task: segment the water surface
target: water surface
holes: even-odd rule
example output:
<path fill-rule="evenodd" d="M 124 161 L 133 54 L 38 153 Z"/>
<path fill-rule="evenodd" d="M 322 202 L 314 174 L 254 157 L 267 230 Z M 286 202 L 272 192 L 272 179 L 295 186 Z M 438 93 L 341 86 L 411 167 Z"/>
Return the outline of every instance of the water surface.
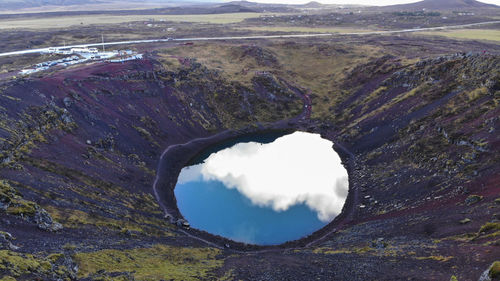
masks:
<path fill-rule="evenodd" d="M 175 191 L 178 206 L 180 211 L 193 227 L 237 241 L 263 245 L 278 244 L 303 237 L 321 228 L 339 214 L 347 195 L 347 173 L 341 164 L 340 157 L 332 150 L 332 143 L 315 134 L 298 132 L 275 139 L 272 143 L 263 144 L 256 142 L 239 143 L 211 154 L 200 164 L 184 168 L 181 172 Z"/>

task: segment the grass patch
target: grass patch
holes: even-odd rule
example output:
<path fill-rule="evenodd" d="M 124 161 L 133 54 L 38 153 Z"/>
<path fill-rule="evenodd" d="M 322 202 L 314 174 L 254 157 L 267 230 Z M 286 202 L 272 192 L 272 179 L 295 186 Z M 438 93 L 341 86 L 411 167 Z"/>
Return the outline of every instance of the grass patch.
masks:
<path fill-rule="evenodd" d="M 127 250 L 118 250 L 110 249 L 87 253 L 79 253 L 75 254 L 74 259 L 77 263 L 79 267 L 78 278 L 84 278 L 103 270 L 109 272 L 131 272 L 136 280 L 197 280 L 213 277 L 210 272 L 223 265 L 223 260 L 215 258 L 220 254 L 220 250 L 213 248 L 198 248 L 176 247 L 161 245 L 156 245 L 150 248 L 139 248 Z"/>
<path fill-rule="evenodd" d="M 256 31 L 271 32 L 288 32 L 311 33 L 350 33 L 369 32 L 374 30 L 368 29 L 345 28 L 339 27 L 334 28 L 330 27 L 312 27 L 290 26 L 251 26 L 247 27 L 240 27 L 235 29 L 244 30 Z"/>
<path fill-rule="evenodd" d="M 223 14 L 212 14 L 190 15 L 111 15 L 113 14 L 67 16 L 36 18 L 31 18 L 11 20 L 4 20 L 0 21 L 0 29 L 36 29 L 59 28 L 63 28 L 73 26 L 80 26 L 110 24 L 114 24 L 137 21 L 149 21 L 152 19 L 156 21 L 162 20 L 166 21 L 203 23 L 222 24 L 237 23 L 249 18 L 254 18 L 267 14 L 255 13 L 227 13 Z"/>
<path fill-rule="evenodd" d="M 456 30 L 442 31 L 438 31 L 420 32 L 415 34 L 442 36 L 452 38 L 461 39 L 478 40 L 482 40 L 495 41 L 500 42 L 500 30 L 496 29 L 454 29 Z"/>
<path fill-rule="evenodd" d="M 368 45 L 351 45 L 342 43 L 336 44 L 323 44 L 313 45 L 305 43 L 299 43 L 278 41 L 268 45 L 258 45 L 267 53 L 272 53 L 277 63 L 266 65 L 258 62 L 258 58 L 247 55 L 243 55 L 248 45 L 223 44 L 219 43 L 215 44 L 206 42 L 187 47 L 178 47 L 161 50 L 159 55 L 169 68 L 178 64 L 170 56 L 196 58 L 198 62 L 210 69 L 219 70 L 226 79 L 239 82 L 246 86 L 252 87 L 252 79 L 258 73 L 267 72 L 299 85 L 304 92 L 308 92 L 312 95 L 313 107 L 312 118 L 331 116 L 329 109 L 345 96 L 341 88 L 341 83 L 348 73 L 358 65 L 365 63 L 385 52 L 381 48 Z"/>
<path fill-rule="evenodd" d="M 14 276 L 20 276 L 24 274 L 35 273 L 48 273 L 52 269 L 52 265 L 48 261 L 37 259 L 33 255 L 29 254 L 22 254 L 7 250 L 0 250 L 0 271 L 5 271 L 5 270 Z"/>
<path fill-rule="evenodd" d="M 150 218 L 139 215 L 127 215 L 119 220 L 98 215 L 94 213 L 89 213 L 73 209 L 59 208 L 52 206 L 46 206 L 45 208 L 55 220 L 62 223 L 64 227 L 71 228 L 78 228 L 85 225 L 95 226 L 101 228 L 106 228 L 124 233 L 130 232 L 135 233 L 142 233 L 142 235 L 162 236 L 162 237 L 175 235 L 167 229 L 171 226 L 165 221 L 154 218 Z"/>
<path fill-rule="evenodd" d="M 366 119 L 374 116 L 391 108 L 399 103 L 427 90 L 429 86 L 426 82 L 420 85 L 391 99 L 390 101 L 381 105 L 376 108 L 369 109 L 366 105 L 368 102 L 374 99 L 388 89 L 385 87 L 381 87 L 376 90 L 367 97 L 363 102 L 365 105 L 363 109 L 366 112 L 360 117 L 349 124 L 348 128 L 351 128 L 357 125 L 361 122 Z"/>
<path fill-rule="evenodd" d="M 489 222 L 485 224 L 479 229 L 479 233 L 485 233 L 491 231 L 500 231 L 500 223 Z"/>
<path fill-rule="evenodd" d="M 500 278 L 500 261 L 495 261 L 492 265 L 489 271 L 489 277 L 492 278 Z"/>
<path fill-rule="evenodd" d="M 436 255 L 430 255 L 432 256 L 424 257 L 416 257 L 417 260 L 433 260 L 441 262 L 445 262 L 448 261 L 454 257 L 450 256 L 443 256 L 439 255 L 435 256 Z"/>

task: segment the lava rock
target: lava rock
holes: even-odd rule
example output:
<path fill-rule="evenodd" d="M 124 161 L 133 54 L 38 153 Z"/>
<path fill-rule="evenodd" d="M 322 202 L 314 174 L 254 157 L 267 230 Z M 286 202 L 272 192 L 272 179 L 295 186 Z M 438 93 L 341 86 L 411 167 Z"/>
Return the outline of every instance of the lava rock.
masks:
<path fill-rule="evenodd" d="M 189 222 L 187 222 L 187 221 L 183 219 L 179 219 L 178 221 L 177 219 L 176 225 L 179 227 L 189 228 L 190 226 Z"/>
<path fill-rule="evenodd" d="M 34 216 L 35 223 L 37 224 L 38 228 L 49 231 L 54 232 L 61 230 L 63 227 L 60 223 L 54 222 L 52 218 L 48 212 L 43 209 L 38 209 Z"/>

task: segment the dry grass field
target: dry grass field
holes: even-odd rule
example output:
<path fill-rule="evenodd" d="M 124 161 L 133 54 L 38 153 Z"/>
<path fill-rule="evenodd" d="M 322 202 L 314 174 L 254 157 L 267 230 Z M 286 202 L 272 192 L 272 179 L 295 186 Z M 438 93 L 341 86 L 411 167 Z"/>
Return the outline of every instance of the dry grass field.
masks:
<path fill-rule="evenodd" d="M 95 15 L 62 16 L 58 17 L 42 18 L 32 18 L 8 20 L 0 20 L 0 29 L 36 29 L 59 28 L 64 28 L 81 25 L 102 25 L 138 21 L 159 21 L 188 22 L 201 23 L 224 24 L 235 23 L 240 22 L 248 18 L 258 17 L 268 14 L 254 13 L 228 13 L 224 14 L 212 14 L 190 15 L 125 15 L 127 16 L 109 14 Z"/>
<path fill-rule="evenodd" d="M 342 97 L 342 93 L 338 91 L 340 84 L 345 76 L 356 66 L 380 56 L 384 51 L 377 47 L 368 45 L 349 46 L 340 44 L 335 46 L 328 44 L 311 45 L 306 43 L 296 44 L 281 40 L 263 47 L 265 53 L 269 53 L 276 58 L 277 63 L 268 65 L 259 63 L 259 57 L 249 54 L 248 48 L 254 48 L 259 51 L 261 47 L 250 45 L 245 45 L 202 43 L 187 48 L 183 47 L 177 47 L 160 50 L 160 55 L 163 59 L 164 64 L 173 68 L 177 67 L 178 63 L 171 56 L 196 58 L 199 62 L 213 69 L 218 69 L 227 77 L 249 86 L 256 72 L 267 72 L 278 75 L 290 82 L 300 86 L 304 90 L 319 97 L 313 101 L 314 107 L 313 116 L 318 117 L 328 112 L 328 107 L 336 103 L 335 99 Z"/>
<path fill-rule="evenodd" d="M 237 28 L 243 30 L 259 31 L 272 32 L 287 32 L 310 33 L 341 33 L 362 32 L 366 32 L 375 31 L 375 28 L 359 28 L 337 27 L 313 27 L 291 26 L 249 26 L 247 27 L 243 27 Z"/>
<path fill-rule="evenodd" d="M 500 42 L 500 29 L 455 29 L 455 30 L 428 32 L 415 33 L 417 34 L 430 35 L 438 36 L 442 36 L 459 39 L 479 40 L 483 40 Z"/>

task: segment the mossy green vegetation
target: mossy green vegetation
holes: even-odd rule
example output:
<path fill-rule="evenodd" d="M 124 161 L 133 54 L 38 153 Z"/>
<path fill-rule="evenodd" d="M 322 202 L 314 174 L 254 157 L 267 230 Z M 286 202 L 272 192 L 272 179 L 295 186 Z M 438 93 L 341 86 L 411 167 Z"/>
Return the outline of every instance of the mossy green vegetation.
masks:
<path fill-rule="evenodd" d="M 441 262 L 445 262 L 450 260 L 454 257 L 452 256 L 448 256 L 436 255 L 432 255 L 430 256 L 416 257 L 417 260 L 432 260 Z"/>
<path fill-rule="evenodd" d="M 35 203 L 31 201 L 23 199 L 20 193 L 5 180 L 0 180 L 0 202 L 7 205 L 6 212 L 8 214 L 19 216 L 29 217 L 34 216 L 39 206 Z"/>
<path fill-rule="evenodd" d="M 107 272 L 131 272 L 135 280 L 198 280 L 211 277 L 215 277 L 210 272 L 223 265 L 223 260 L 217 257 L 222 252 L 215 248 L 199 248 L 177 247 L 162 245 L 157 244 L 149 248 L 140 248 L 125 250 L 119 250 L 109 249 L 93 252 L 75 254 L 74 259 L 77 263 L 79 267 L 78 277 L 85 278 L 103 270 Z"/>
<path fill-rule="evenodd" d="M 500 223 L 496 222 L 489 222 L 481 226 L 480 230 L 479 228 L 479 233 L 484 233 L 492 231 L 500 231 Z"/>
<path fill-rule="evenodd" d="M 495 261 L 490 268 L 489 273 L 490 274 L 488 274 L 490 278 L 500 278 L 500 261 Z"/>
<path fill-rule="evenodd" d="M 31 216 L 35 215 L 37 206 L 36 203 L 22 199 L 18 198 L 11 200 L 11 204 L 7 209 L 7 213 L 10 214 L 14 215 Z"/>
<path fill-rule="evenodd" d="M 221 125 L 215 125 L 221 121 L 223 127 L 230 128 L 242 128 L 260 122 L 273 122 L 297 116 L 302 110 L 302 101 L 290 88 L 287 84 L 268 73 L 264 75 L 255 75 L 254 71 L 246 72 L 245 77 L 234 77 L 226 71 L 223 72 L 208 65 L 203 65 L 194 58 L 187 58 L 180 70 L 176 68 L 176 72 L 169 72 L 162 76 L 165 82 L 176 88 L 173 95 L 185 105 L 193 119 L 188 121 L 193 126 L 195 121 L 209 131 L 215 130 Z M 177 54 L 177 49 L 172 50 L 168 49 L 169 54 Z M 207 113 L 207 106 L 216 115 Z M 202 96 L 203 102 L 196 98 Z M 241 64 L 237 64 L 239 68 L 241 72 Z M 225 52 L 230 52 L 225 47 Z"/>
<path fill-rule="evenodd" d="M 159 146 L 158 142 L 155 141 L 152 135 L 149 131 L 142 127 L 138 126 L 133 126 L 133 127 L 139 134 L 153 145 L 159 147 Z"/>
<path fill-rule="evenodd" d="M 364 256 L 368 255 L 369 256 L 402 257 L 408 257 L 410 256 L 417 260 L 430 260 L 440 262 L 446 262 L 454 258 L 453 256 L 445 256 L 436 254 L 428 256 L 418 256 L 416 252 L 412 251 L 408 251 L 405 247 L 398 246 L 394 246 L 387 244 L 388 245 L 381 249 L 374 248 L 369 246 L 364 246 L 349 248 L 342 248 L 338 249 L 324 248 L 323 247 L 314 249 L 312 252 L 316 254 L 336 255 L 339 254 L 355 254 Z M 422 248 L 433 248 L 428 246 Z"/>
<path fill-rule="evenodd" d="M 19 196 L 19 193 L 9 184 L 4 180 L 0 180 L 0 202 L 5 203 L 3 204 L 9 203 L 13 200 L 12 199 Z"/>
<path fill-rule="evenodd" d="M 46 206 L 46 209 L 54 219 L 62 223 L 64 227 L 73 228 L 79 228 L 83 226 L 93 226 L 123 233 L 139 233 L 156 236 L 171 236 L 174 234 L 168 230 L 170 226 L 166 221 L 156 220 L 153 218 L 148 218 L 137 215 L 138 216 L 124 218 L 120 220 L 89 213 L 80 210 L 59 208 L 52 206 Z"/>
<path fill-rule="evenodd" d="M 252 87 L 252 79 L 263 73 L 275 75 L 287 81 L 305 92 L 311 93 L 314 110 L 312 112 L 313 118 L 330 116 L 328 109 L 346 96 L 340 86 L 347 73 L 357 66 L 367 62 L 371 59 L 385 53 L 382 49 L 372 46 L 354 44 L 349 46 L 342 44 L 337 45 L 321 44 L 317 45 L 287 42 L 273 44 L 263 47 L 259 47 L 259 52 L 249 53 L 248 46 L 236 46 L 232 44 L 221 44 L 201 43 L 189 48 L 178 47 L 161 50 L 159 56 L 169 62 L 171 54 L 180 57 L 194 57 L 207 68 L 219 71 L 221 76 L 233 83 L 237 82 L 246 87 Z M 255 114 L 262 121 L 268 121 L 270 118 L 262 114 L 273 112 L 269 105 L 263 103 L 253 107 L 257 111 L 261 106 L 264 110 Z M 294 110 L 276 109 L 290 117 L 297 113 L 295 104 L 291 105 Z M 224 89 L 218 89 L 216 93 L 223 98 L 226 96 Z M 274 62 L 262 59 L 270 57 L 265 54 L 272 54 Z"/>
<path fill-rule="evenodd" d="M 37 147 L 37 143 L 43 143 L 47 142 L 46 137 L 50 135 L 53 130 L 59 130 L 67 132 L 71 132 L 78 127 L 67 110 L 54 105 L 50 106 L 41 106 L 28 108 L 21 114 L 19 119 L 12 119 L 5 115 L 0 120 L 0 128 L 8 132 L 9 136 L 4 144 L 3 151 L 0 155 L 0 167 L 5 166 L 13 168 L 22 169 L 18 161 L 22 157 L 30 154 L 33 148 Z"/>
<path fill-rule="evenodd" d="M 63 264 L 64 260 L 64 255 L 60 253 L 51 254 L 47 256 L 36 254 L 21 253 L 8 250 L 0 250 L 0 272 L 5 275 L 0 280 L 1 281 L 6 281 L 17 280 L 14 278 L 19 278 L 22 280 L 67 280 L 74 279 L 74 272 L 72 272 Z"/>
<path fill-rule="evenodd" d="M 50 255 L 46 257 L 53 263 L 57 262 L 59 260 L 64 257 L 64 254 L 60 253 L 53 253 L 55 254 L 50 254 Z"/>
<path fill-rule="evenodd" d="M 17 277 L 23 274 L 34 273 L 48 273 L 52 268 L 51 263 L 45 260 L 35 258 L 32 254 L 23 254 L 7 250 L 0 250 L 0 270 L 4 270 L 8 272 L 12 275 Z"/>

